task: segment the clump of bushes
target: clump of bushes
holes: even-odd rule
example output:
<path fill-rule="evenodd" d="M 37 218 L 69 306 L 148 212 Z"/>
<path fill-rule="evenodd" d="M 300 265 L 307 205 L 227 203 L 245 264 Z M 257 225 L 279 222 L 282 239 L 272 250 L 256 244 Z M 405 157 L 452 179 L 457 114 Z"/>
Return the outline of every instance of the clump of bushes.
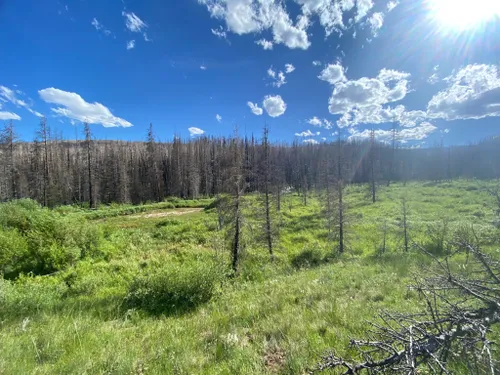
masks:
<path fill-rule="evenodd" d="M 74 217 L 64 216 L 57 212 L 42 207 L 37 203 L 31 200 L 21 200 L 0 204 L 0 273 L 7 279 L 17 278 L 20 273 L 31 273 L 35 275 L 44 275 L 54 273 L 74 264 L 78 260 L 88 256 L 97 257 L 101 255 L 101 249 L 102 235 L 97 227 Z"/>
<path fill-rule="evenodd" d="M 213 297 L 222 281 L 224 274 L 223 270 L 219 267 L 213 264 L 195 264 L 183 265 L 182 264 L 172 265 L 153 271 L 146 275 L 140 276 L 131 283 L 128 293 L 125 299 L 125 303 L 128 308 L 135 308 L 140 309 L 152 314 L 169 314 L 182 313 L 193 309 L 202 304 L 206 303 Z"/>
<path fill-rule="evenodd" d="M 321 251 L 317 249 L 312 249 L 306 248 L 301 252 L 293 257 L 291 262 L 294 268 L 300 269 L 307 268 L 316 267 L 320 265 L 326 261 Z"/>

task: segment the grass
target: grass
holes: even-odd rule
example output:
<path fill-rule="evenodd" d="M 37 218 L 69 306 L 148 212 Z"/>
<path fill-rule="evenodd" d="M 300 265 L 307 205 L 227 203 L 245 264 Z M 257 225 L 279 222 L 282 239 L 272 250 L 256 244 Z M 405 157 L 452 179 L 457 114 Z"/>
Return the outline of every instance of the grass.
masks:
<path fill-rule="evenodd" d="M 449 183 L 415 183 L 380 186 L 377 203 L 373 204 L 366 198 L 367 186 L 351 186 L 347 189 L 348 213 L 348 252 L 341 258 L 332 256 L 335 245 L 327 242 L 327 234 L 317 198 L 310 198 L 308 206 L 302 206 L 300 196 L 290 195 L 284 197 L 279 240 L 275 242 L 276 261 L 271 265 L 265 247 L 257 235 L 260 223 L 254 212 L 255 196 L 248 196 L 244 231 L 246 247 L 239 276 L 227 278 L 229 256 L 223 236 L 216 229 L 216 212 L 209 210 L 164 216 L 152 215 L 183 211 L 155 204 L 140 208 L 128 207 L 101 208 L 92 212 L 71 208 L 57 208 L 58 221 L 77 220 L 85 230 L 94 232 L 100 249 L 95 255 L 83 256 L 52 274 L 43 276 L 24 275 L 10 280 L 0 280 L 0 374 L 228 374 L 241 373 L 264 374 L 303 374 L 307 368 L 313 366 L 326 351 L 335 348 L 339 354 L 349 354 L 349 337 L 364 335 L 366 321 L 376 319 L 376 313 L 382 309 L 416 311 L 423 306 L 417 295 L 405 287 L 431 261 L 414 250 L 407 254 L 402 253 L 400 221 L 400 200 L 405 197 L 410 208 L 409 218 L 412 241 L 428 245 L 430 230 L 438 228 L 446 219 L 449 235 L 466 223 L 471 223 L 484 240 L 485 248 L 498 249 L 498 232 L 493 226 L 493 202 L 482 187 L 493 182 L 457 181 Z M 380 256 L 381 226 L 386 220 L 388 228 L 387 251 Z M 130 298 L 140 295 L 154 296 L 159 289 L 163 301 L 160 305 L 157 298 Z M 207 206 L 209 201 L 185 203 L 187 207 Z"/>

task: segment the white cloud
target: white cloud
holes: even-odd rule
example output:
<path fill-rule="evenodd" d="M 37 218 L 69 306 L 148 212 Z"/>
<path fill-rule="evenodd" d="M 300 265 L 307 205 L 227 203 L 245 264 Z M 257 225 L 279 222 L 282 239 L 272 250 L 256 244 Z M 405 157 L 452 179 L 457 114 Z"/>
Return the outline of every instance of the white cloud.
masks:
<path fill-rule="evenodd" d="M 129 127 L 133 126 L 131 123 L 121 118 L 114 116 L 108 108 L 101 104 L 96 102 L 92 103 L 88 103 L 78 94 L 61 90 L 54 88 L 47 88 L 39 91 L 39 95 L 45 102 L 55 104 L 60 107 L 52 108 L 51 109 L 55 114 L 82 122 L 87 122 L 91 124 L 101 124 L 105 127 Z"/>
<path fill-rule="evenodd" d="M 256 44 L 261 46 L 264 50 L 272 50 L 273 48 L 273 42 L 269 41 L 265 39 L 262 39 L 255 42 Z"/>
<path fill-rule="evenodd" d="M 218 114 L 216 114 L 216 119 L 220 124 L 222 121 L 222 116 L 221 116 Z"/>
<path fill-rule="evenodd" d="M 125 23 L 128 30 L 135 33 L 142 33 L 145 41 L 148 42 L 152 41 L 148 38 L 146 31 L 148 27 L 148 25 L 138 17 L 135 13 L 131 12 L 127 12 L 123 11 L 122 14 L 125 18 Z"/>
<path fill-rule="evenodd" d="M 303 143 L 307 143 L 315 145 L 320 143 L 316 140 L 311 138 L 308 139 L 304 139 L 303 142 Z"/>
<path fill-rule="evenodd" d="M 273 0 L 197 0 L 201 4 L 206 5 L 212 17 L 224 20 L 229 31 L 239 35 L 254 33 L 259 33 L 265 30 L 271 30 L 274 43 L 283 44 L 290 48 L 294 48 L 307 49 L 310 44 L 306 30 L 310 26 L 306 17 L 299 17 L 295 26 L 281 3 Z"/>
<path fill-rule="evenodd" d="M 317 60 L 316 60 L 312 62 L 312 65 L 315 66 L 320 66 L 321 64 L 321 62 Z"/>
<path fill-rule="evenodd" d="M 222 26 L 218 26 L 220 27 L 217 29 L 211 29 L 212 34 L 218 37 L 219 38 L 223 39 L 227 39 L 227 34 L 224 30 Z"/>
<path fill-rule="evenodd" d="M 10 102 L 18 107 L 22 107 L 24 108 L 34 115 L 38 117 L 43 117 L 42 114 L 32 109 L 30 104 L 29 104 L 23 100 L 17 98 L 16 93 L 20 95 L 24 95 L 23 91 L 18 90 L 14 91 L 4 86 L 0 86 L 0 99 L 6 102 Z M 5 112 L 9 114 L 4 116 L 18 115 L 13 114 L 10 112 Z M 14 119 L 18 118 L 11 118 Z"/>
<path fill-rule="evenodd" d="M 428 78 L 427 82 L 432 85 L 433 85 L 439 82 L 440 80 L 439 74 L 438 73 L 434 73 Z"/>
<path fill-rule="evenodd" d="M 287 83 L 285 74 L 282 70 L 277 73 L 271 66 L 267 71 L 267 75 L 270 77 L 273 82 L 270 84 L 273 86 L 279 88 Z M 285 67 L 285 71 L 286 73 L 290 73 L 294 71 L 295 67 L 294 66 L 290 64 L 286 64 Z"/>
<path fill-rule="evenodd" d="M 377 78 L 370 78 L 364 77 L 357 80 L 345 81 L 340 81 L 336 83 L 331 97 L 329 101 L 329 109 L 331 114 L 344 114 L 355 110 L 359 110 L 365 108 L 373 108 L 373 106 L 381 106 L 385 104 L 398 101 L 404 98 L 408 91 L 408 82 L 407 78 L 411 75 L 407 73 L 390 70 L 382 69 Z"/>
<path fill-rule="evenodd" d="M 18 115 L 12 112 L 0 111 L 0 120 L 21 120 L 21 117 Z"/>
<path fill-rule="evenodd" d="M 110 30 L 105 28 L 103 24 L 101 24 L 95 17 L 90 24 L 98 31 L 102 31 L 106 36 L 110 36 L 112 33 Z"/>
<path fill-rule="evenodd" d="M 135 48 L 135 40 L 130 40 L 132 41 L 128 41 L 126 46 L 127 50 L 130 50 Z"/>
<path fill-rule="evenodd" d="M 409 141 L 416 141 L 426 139 L 430 134 L 434 133 L 438 128 L 427 122 L 423 122 L 418 126 L 411 128 L 405 128 L 397 133 L 397 137 L 400 142 L 405 143 Z M 371 131 L 368 128 L 361 132 L 354 128 L 350 128 L 349 131 L 350 135 L 348 140 L 369 140 Z M 374 131 L 375 137 L 378 141 L 385 142 L 391 142 L 393 135 L 392 130 L 387 130 L 379 129 Z"/>
<path fill-rule="evenodd" d="M 207 70 L 207 67 L 205 65 L 201 65 L 200 68 L 202 70 Z"/>
<path fill-rule="evenodd" d="M 372 0 L 358 0 L 356 1 L 357 9 L 357 13 L 355 19 L 356 22 L 358 22 L 366 16 L 373 7 L 374 5 Z"/>
<path fill-rule="evenodd" d="M 274 117 L 278 117 L 284 114 L 287 108 L 286 104 L 283 100 L 280 95 L 273 96 L 269 95 L 267 96 L 266 96 L 263 102 L 263 106 L 269 116 Z"/>
<path fill-rule="evenodd" d="M 191 127 L 187 129 L 189 130 L 190 136 L 194 137 L 195 136 L 199 136 L 204 134 L 205 132 L 205 131 L 199 128 L 195 127 Z"/>
<path fill-rule="evenodd" d="M 131 31 L 132 32 L 138 33 L 142 32 L 149 27 L 148 26 L 148 25 L 139 18 L 135 13 L 131 12 L 127 12 L 123 11 L 122 14 L 125 18 L 125 22 L 127 29 Z"/>
<path fill-rule="evenodd" d="M 259 116 L 263 114 L 263 109 L 258 106 L 258 105 L 253 103 L 249 101 L 247 104 L 250 108 L 253 114 Z"/>
<path fill-rule="evenodd" d="M 320 132 L 318 132 L 314 133 L 309 130 L 299 133 L 295 133 L 295 136 L 300 137 L 308 137 L 319 136 L 320 134 Z"/>
<path fill-rule="evenodd" d="M 322 119 L 321 121 L 318 117 L 314 116 L 314 117 L 308 120 L 307 122 L 312 125 L 314 126 L 321 127 L 323 124 Z"/>
<path fill-rule="evenodd" d="M 344 73 L 344 69 L 340 63 L 335 63 L 337 64 L 330 64 L 322 71 L 318 77 L 321 80 L 329 82 L 331 84 L 335 84 L 338 82 L 343 81 L 346 79 Z"/>
<path fill-rule="evenodd" d="M 388 12 L 392 11 L 399 3 L 399 1 L 389 1 L 387 4 L 387 8 Z"/>
<path fill-rule="evenodd" d="M 500 116 L 500 73 L 498 67 L 494 65 L 478 64 L 473 64 L 467 66 L 444 80 L 448 82 L 448 87 L 444 90 L 437 93 L 428 103 L 428 116 L 431 118 L 439 118 L 447 120 L 466 119 L 479 119 L 487 117 Z"/>
<path fill-rule="evenodd" d="M 205 5 L 210 14 L 214 18 L 225 21 L 228 31 L 239 35 L 248 34 L 259 34 L 265 31 L 271 32 L 273 37 L 273 43 L 281 43 L 290 48 L 308 49 L 311 43 L 308 38 L 308 29 L 315 22 L 314 18 L 318 19 L 327 37 L 334 32 L 341 36 L 343 31 L 351 27 L 353 23 L 362 22 L 371 11 L 374 5 L 372 0 L 293 0 L 300 5 L 300 13 L 293 21 L 285 7 L 285 1 L 273 0 L 197 0 L 200 4 Z M 349 19 L 348 25 L 344 25 L 343 19 L 344 13 L 352 11 L 356 7 L 355 19 Z M 263 39 L 257 43 L 267 49 L 271 49 L 271 45 Z"/>
<path fill-rule="evenodd" d="M 378 13 L 373 13 L 369 19 L 368 18 L 368 22 L 370 25 L 373 36 L 377 36 L 379 31 L 383 25 L 384 21 L 384 17 L 383 13 L 377 12 Z"/>

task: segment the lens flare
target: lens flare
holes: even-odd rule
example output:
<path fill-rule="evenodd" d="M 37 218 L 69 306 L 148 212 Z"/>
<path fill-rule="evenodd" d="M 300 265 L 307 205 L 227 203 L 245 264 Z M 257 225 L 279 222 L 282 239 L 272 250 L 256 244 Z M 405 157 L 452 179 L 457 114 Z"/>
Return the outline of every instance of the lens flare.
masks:
<path fill-rule="evenodd" d="M 462 30 L 466 30 L 474 28 L 491 20 L 500 17 L 500 0 L 429 0 L 428 5 L 431 17 L 443 27 Z"/>

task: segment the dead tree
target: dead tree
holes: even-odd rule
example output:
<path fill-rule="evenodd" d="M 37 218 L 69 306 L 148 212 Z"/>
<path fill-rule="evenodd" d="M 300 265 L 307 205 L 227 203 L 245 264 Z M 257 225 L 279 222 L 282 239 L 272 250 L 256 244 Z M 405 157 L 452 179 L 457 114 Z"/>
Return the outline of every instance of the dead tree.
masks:
<path fill-rule="evenodd" d="M 336 185 L 337 199 L 338 221 L 338 227 L 339 253 L 343 254 L 345 250 L 345 240 L 344 236 L 345 222 L 345 209 L 343 193 L 344 188 L 343 167 L 344 162 L 343 157 L 343 148 L 339 129 L 339 133 L 337 143 L 337 156 Z"/>
<path fill-rule="evenodd" d="M 271 261 L 275 260 L 274 259 L 273 246 L 273 238 L 271 216 L 270 186 L 270 158 L 269 135 L 269 130 L 267 126 L 264 129 L 262 144 L 263 150 L 263 163 L 262 167 L 263 171 L 264 199 L 265 223 L 265 236 L 268 249 L 270 256 Z"/>
<path fill-rule="evenodd" d="M 403 239 L 404 251 L 407 252 L 409 251 L 409 230 L 408 219 L 409 209 L 408 204 L 406 198 L 401 199 L 401 214 L 402 216 L 400 224 L 401 228 L 403 232 Z"/>
<path fill-rule="evenodd" d="M 418 292 L 425 303 L 427 309 L 417 314 L 395 313 L 384 313 L 380 316 L 382 323 L 371 323 L 372 330 L 367 340 L 351 340 L 351 345 L 359 354 L 356 360 L 348 360 L 333 354 L 324 357 L 322 361 L 310 374 L 328 369 L 340 374 L 406 374 L 404 375 L 465 373 L 472 374 L 495 374 L 499 365 L 493 352 L 493 339 L 496 333 L 491 329 L 500 322 L 500 261 L 483 252 L 469 233 L 457 239 L 449 256 L 440 259 L 425 250 L 421 250 L 435 259 L 435 266 L 429 271 L 427 279 L 418 279 L 410 288 Z M 452 271 L 453 257 L 460 253 L 466 253 L 467 259 L 461 271 Z"/>
<path fill-rule="evenodd" d="M 372 200 L 372 204 L 376 202 L 376 178 L 375 174 L 376 174 L 375 170 L 376 158 L 376 148 L 375 133 L 373 129 L 372 129 L 370 133 L 370 188 Z"/>
<path fill-rule="evenodd" d="M 87 160 L 88 187 L 89 203 L 89 208 L 91 209 L 95 207 L 92 170 L 93 169 L 92 164 L 92 136 L 89 124 L 90 123 L 86 122 L 84 124 L 85 144 Z"/>
<path fill-rule="evenodd" d="M 7 198 L 15 199 L 19 198 L 19 175 L 16 166 L 16 161 L 15 152 L 17 137 L 15 133 L 13 121 L 11 119 L 0 132 L 0 145 L 4 146 L 6 157 L 5 166 L 9 175 L 9 180 L 8 182 L 10 190 Z"/>

